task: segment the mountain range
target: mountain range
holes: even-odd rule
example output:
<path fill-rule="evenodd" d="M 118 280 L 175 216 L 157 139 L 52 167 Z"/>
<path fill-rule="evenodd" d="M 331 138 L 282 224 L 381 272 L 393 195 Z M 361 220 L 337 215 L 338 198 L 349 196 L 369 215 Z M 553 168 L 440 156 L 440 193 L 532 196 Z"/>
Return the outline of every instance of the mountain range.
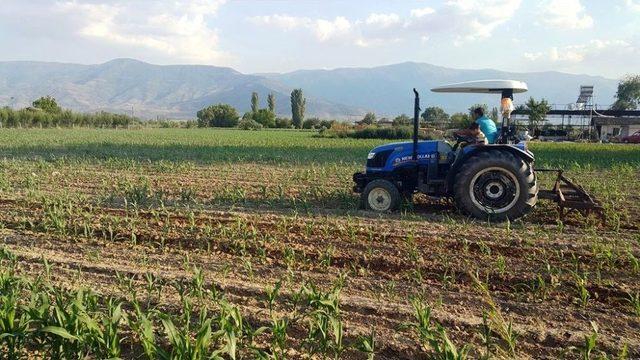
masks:
<path fill-rule="evenodd" d="M 24 61 L 0 62 L 0 106 L 24 107 L 40 96 L 50 95 L 56 98 L 61 106 L 75 110 L 89 112 L 102 110 L 130 114 L 144 118 L 157 117 L 183 119 L 193 118 L 199 109 L 211 104 L 229 103 L 241 113 L 249 110 L 251 92 L 259 92 L 262 107 L 266 105 L 267 94 L 272 93 L 276 96 L 276 113 L 290 117 L 289 93 L 295 88 L 302 88 L 307 99 L 307 116 L 326 118 L 357 119 L 370 110 L 381 116 L 393 116 L 403 113 L 412 114 L 413 100 L 412 87 L 421 91 L 422 107 L 441 106 L 448 112 L 465 111 L 471 105 L 477 103 L 498 104 L 498 99 L 491 95 L 430 93 L 428 89 L 440 85 L 464 81 L 488 79 L 512 79 L 525 81 L 529 87 L 529 93 L 516 95 L 515 103 L 524 103 L 528 97 L 543 98 L 554 104 L 568 104 L 576 101 L 580 85 L 595 85 L 595 102 L 605 105 L 612 104 L 618 81 L 597 76 L 567 74 L 559 72 L 541 72 L 515 73 L 489 69 L 472 70 L 447 68 L 428 64 L 411 62 L 368 68 L 343 68 L 331 70 L 303 70 L 286 73 L 244 74 L 230 68 L 199 65 L 155 65 L 131 59 L 116 59 L 105 63 L 93 65 Z"/>

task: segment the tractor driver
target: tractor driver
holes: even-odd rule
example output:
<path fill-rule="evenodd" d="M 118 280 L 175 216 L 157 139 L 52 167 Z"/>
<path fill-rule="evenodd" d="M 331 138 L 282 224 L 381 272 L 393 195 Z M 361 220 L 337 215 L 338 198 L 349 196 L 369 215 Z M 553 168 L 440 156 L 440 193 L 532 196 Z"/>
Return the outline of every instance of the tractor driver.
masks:
<path fill-rule="evenodd" d="M 494 144 L 498 134 L 497 128 L 493 120 L 485 116 L 483 108 L 479 107 L 473 110 L 472 117 L 474 121 L 468 129 L 461 130 L 456 132 L 456 135 L 460 136 L 481 138 L 483 134 L 489 144 Z"/>

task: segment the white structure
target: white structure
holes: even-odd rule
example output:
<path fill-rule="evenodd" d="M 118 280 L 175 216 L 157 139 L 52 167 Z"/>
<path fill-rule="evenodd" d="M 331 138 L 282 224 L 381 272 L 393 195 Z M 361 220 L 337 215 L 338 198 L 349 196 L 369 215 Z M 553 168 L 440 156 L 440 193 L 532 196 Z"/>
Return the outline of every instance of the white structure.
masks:
<path fill-rule="evenodd" d="M 523 93 L 529 90 L 526 83 L 520 81 L 510 80 L 480 80 L 478 81 L 471 81 L 451 84 L 432 88 L 431 91 L 442 93 L 493 93 L 500 94 L 506 90 L 511 90 L 515 93 Z"/>
<path fill-rule="evenodd" d="M 634 117 L 594 117 L 591 124 L 595 129 L 600 139 L 604 140 L 613 137 L 620 138 L 634 134 L 636 131 L 640 131 L 640 118 Z"/>

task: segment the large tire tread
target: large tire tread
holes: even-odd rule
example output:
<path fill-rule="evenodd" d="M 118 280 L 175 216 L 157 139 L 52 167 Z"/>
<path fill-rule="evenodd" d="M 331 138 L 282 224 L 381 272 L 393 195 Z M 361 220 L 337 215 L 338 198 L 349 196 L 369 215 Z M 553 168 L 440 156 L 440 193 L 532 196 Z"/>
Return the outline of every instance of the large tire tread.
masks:
<path fill-rule="evenodd" d="M 471 157 L 463 164 L 461 169 L 456 176 L 454 183 L 454 199 L 458 208 L 463 212 L 476 218 L 483 220 L 499 221 L 514 220 L 522 217 L 529 213 L 535 206 L 537 202 L 538 185 L 535 173 L 531 164 L 524 161 L 520 158 L 506 151 L 494 150 L 488 150 L 480 153 Z M 520 197 L 514 206 L 510 209 L 502 213 L 495 214 L 489 213 L 473 204 L 469 192 L 470 181 L 476 173 L 485 168 L 492 166 L 504 167 L 514 172 L 517 179 L 520 185 Z"/>

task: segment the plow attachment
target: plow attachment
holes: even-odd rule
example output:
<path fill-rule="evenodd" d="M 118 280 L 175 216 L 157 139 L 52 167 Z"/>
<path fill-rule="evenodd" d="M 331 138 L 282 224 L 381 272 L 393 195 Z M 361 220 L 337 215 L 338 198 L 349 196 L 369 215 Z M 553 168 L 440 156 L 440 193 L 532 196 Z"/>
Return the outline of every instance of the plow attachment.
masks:
<path fill-rule="evenodd" d="M 576 210 L 586 216 L 588 216 L 593 213 L 598 215 L 604 222 L 604 210 L 600 203 L 585 191 L 581 186 L 576 184 L 563 175 L 563 170 L 557 169 L 535 169 L 536 172 L 554 172 L 558 174 L 554 185 L 551 190 L 539 190 L 538 195 L 539 199 L 546 199 L 558 203 L 560 216 L 563 219 L 570 210 Z"/>

